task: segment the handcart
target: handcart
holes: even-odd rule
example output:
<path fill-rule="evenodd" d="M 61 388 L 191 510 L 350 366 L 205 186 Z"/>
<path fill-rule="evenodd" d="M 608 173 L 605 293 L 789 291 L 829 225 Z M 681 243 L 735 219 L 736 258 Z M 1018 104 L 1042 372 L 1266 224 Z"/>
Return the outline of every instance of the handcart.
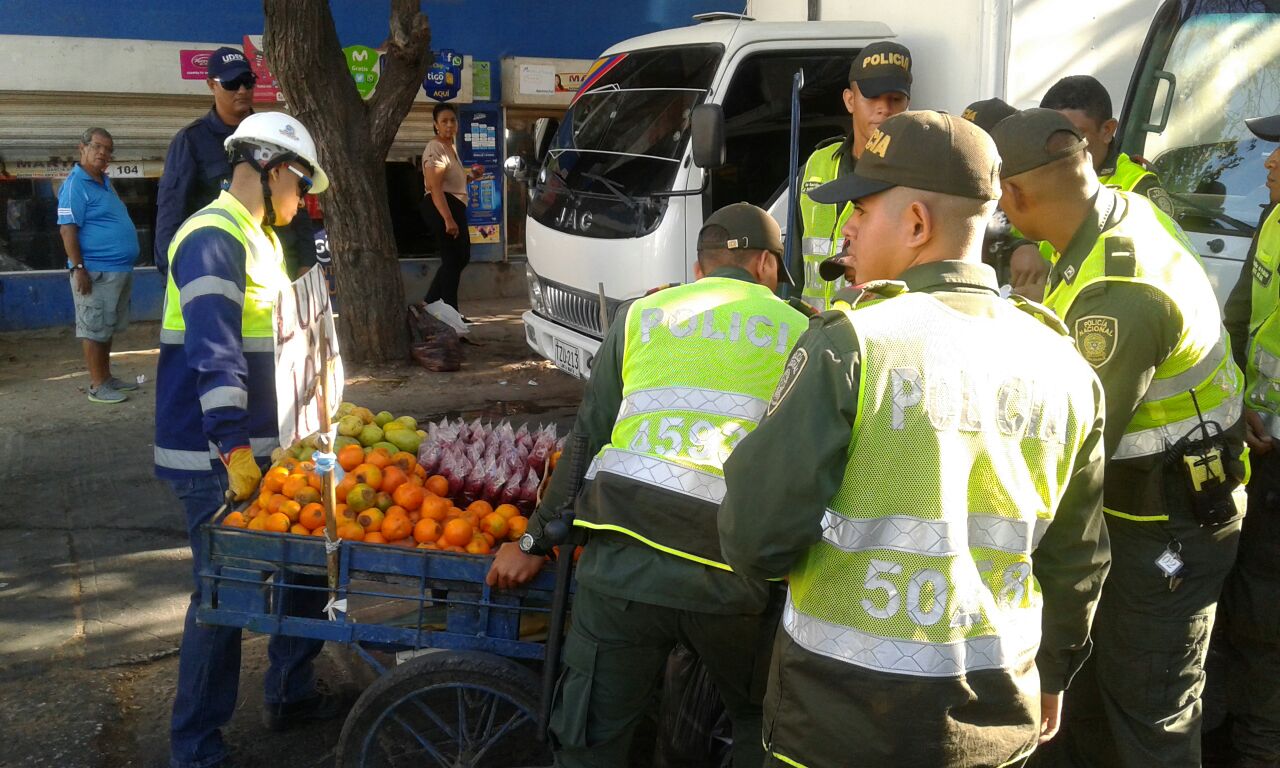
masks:
<path fill-rule="evenodd" d="M 201 530 L 207 555 L 198 565 L 204 596 L 197 617 L 203 623 L 347 644 L 380 675 L 354 704 L 341 731 L 334 764 L 342 768 L 549 766 L 553 757 L 540 729 L 540 677 L 557 578 L 555 562 L 524 588 L 497 591 L 484 584 L 490 563 L 488 557 L 341 540 L 336 599 L 347 603 L 333 618 L 286 615 L 287 598 L 302 591 L 329 592 L 322 578 L 326 572 L 326 546 L 324 537 L 269 533 L 220 525 L 225 509 Z M 397 664 L 388 666 L 374 654 L 394 652 Z M 567 599 L 568 578 L 562 580 L 562 600 Z"/>

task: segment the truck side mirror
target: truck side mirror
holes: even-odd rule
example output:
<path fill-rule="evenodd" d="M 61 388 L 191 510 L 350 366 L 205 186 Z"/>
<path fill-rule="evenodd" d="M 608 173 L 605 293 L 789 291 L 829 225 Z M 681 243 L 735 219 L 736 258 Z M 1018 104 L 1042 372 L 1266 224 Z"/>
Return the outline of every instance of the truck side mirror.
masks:
<path fill-rule="evenodd" d="M 527 163 L 524 157 L 520 155 L 512 155 L 505 159 L 503 166 L 505 174 L 508 178 L 518 182 L 526 182 L 528 172 L 527 167 Z"/>
<path fill-rule="evenodd" d="M 694 108 L 691 114 L 691 134 L 693 161 L 699 167 L 710 170 L 722 167 L 725 162 L 724 114 L 721 105 L 703 103 Z"/>
<path fill-rule="evenodd" d="M 541 165 L 550 147 L 552 141 L 559 127 L 559 121 L 554 118 L 543 117 L 535 120 L 533 128 L 534 146 L 534 152 L 533 159 L 537 165 Z"/>

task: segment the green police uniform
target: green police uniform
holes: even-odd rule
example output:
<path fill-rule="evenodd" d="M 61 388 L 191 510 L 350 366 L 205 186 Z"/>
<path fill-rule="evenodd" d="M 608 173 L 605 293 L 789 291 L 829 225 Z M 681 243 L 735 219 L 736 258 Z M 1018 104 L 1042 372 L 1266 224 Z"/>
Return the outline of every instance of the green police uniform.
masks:
<path fill-rule="evenodd" d="M 1228 709 L 1233 719 L 1231 742 L 1243 766 L 1280 766 L 1280 568 L 1280 450 L 1274 448 L 1268 453 L 1250 456 L 1253 469 L 1249 490 L 1249 512 L 1243 525 L 1239 555 L 1223 594 L 1223 610 L 1228 642 Z M 1245 368 L 1248 392 L 1246 407 L 1258 410 L 1274 440 L 1278 439 L 1274 355 L 1280 345 L 1280 326 L 1276 322 L 1280 299 L 1280 205 L 1272 205 L 1263 215 L 1240 275 L 1226 305 L 1225 318 L 1237 363 Z"/>
<path fill-rule="evenodd" d="M 815 202 L 808 196 L 808 192 L 853 170 L 855 162 L 852 153 L 853 133 L 842 142 L 820 146 L 807 160 L 802 173 L 799 203 L 802 238 L 803 277 L 802 300 L 820 312 L 828 309 L 835 293 L 846 286 L 843 276 L 832 281 L 824 280 L 819 273 L 819 267 L 823 261 L 838 254 L 843 242 L 842 228 L 854 209 L 850 203 L 824 204 Z"/>
<path fill-rule="evenodd" d="M 1247 478 L 1240 414 L 1241 373 L 1229 356 L 1213 291 L 1199 262 L 1181 230 L 1141 196 L 1100 188 L 1091 210 L 1050 272 L 1045 303 L 1061 315 L 1086 360 L 1095 368 L 1106 391 L 1106 508 L 1114 562 L 1093 628 L 1094 650 L 1066 699 L 1063 732 L 1032 759 L 1036 765 L 1113 766 L 1198 766 L 1204 664 L 1219 593 L 1234 560 L 1240 527 L 1239 517 L 1220 526 L 1201 526 L 1194 516 L 1182 468 L 1169 462 L 1167 449 L 1199 424 L 1189 392 L 1193 390 L 1206 420 L 1219 423 L 1227 433 L 1229 473 L 1238 481 Z M 1163 575 L 1155 562 L 1169 550 L 1186 563 L 1178 583 Z M 1243 515 L 1243 486 L 1232 495 L 1237 515 Z"/>
<path fill-rule="evenodd" d="M 723 554 L 740 574 L 762 578 L 790 575 L 790 591 L 776 642 L 765 703 L 765 740 L 772 766 L 994 766 L 1019 761 L 1035 746 L 1039 722 L 1039 690 L 1062 691 L 1088 652 L 1088 624 L 1106 572 L 1107 547 L 1102 515 L 1102 390 L 1096 378 L 1074 353 L 1061 325 L 1045 309 L 1031 315 L 1000 298 L 989 266 L 947 260 L 914 267 L 901 275 L 908 292 L 889 298 L 841 292 L 834 310 L 814 319 L 794 351 L 762 424 L 744 440 L 725 465 L 728 490 L 719 518 Z"/>
<path fill-rule="evenodd" d="M 806 319 L 739 268 L 726 267 L 693 284 L 666 289 L 630 304 L 605 336 L 573 431 L 586 436 L 593 459 L 574 523 L 592 531 L 579 563 L 571 629 L 564 650 L 564 668 L 554 700 L 551 729 L 558 746 L 558 765 L 625 766 L 632 737 L 674 643 L 683 643 L 701 655 L 734 722 L 734 765 L 759 765 L 762 757 L 759 735 L 768 650 L 779 607 L 776 588 L 764 580 L 740 576 L 723 563 L 715 527 L 715 511 L 723 494 L 722 461 L 759 418 Z M 556 475 L 529 529 L 535 540 L 541 538 L 544 511 L 561 506 L 571 480 L 562 472 Z"/>

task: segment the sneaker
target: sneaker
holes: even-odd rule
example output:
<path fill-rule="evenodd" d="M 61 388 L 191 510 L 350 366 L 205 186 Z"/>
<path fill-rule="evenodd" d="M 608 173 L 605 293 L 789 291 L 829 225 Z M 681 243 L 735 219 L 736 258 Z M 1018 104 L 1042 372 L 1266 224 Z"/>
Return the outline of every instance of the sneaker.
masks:
<path fill-rule="evenodd" d="M 112 375 L 105 383 L 118 392 L 127 392 L 137 390 L 139 386 L 138 384 L 122 380 Z"/>
<path fill-rule="evenodd" d="M 311 721 L 331 720 L 345 714 L 353 703 L 353 697 L 342 693 L 330 693 L 320 692 L 309 698 L 298 702 L 283 704 L 264 704 L 263 717 L 263 724 L 269 731 L 281 732 Z"/>
<path fill-rule="evenodd" d="M 128 397 L 111 386 L 110 382 L 105 382 L 97 387 L 90 387 L 88 390 L 88 399 L 93 402 L 108 404 L 118 404 L 126 401 Z"/>

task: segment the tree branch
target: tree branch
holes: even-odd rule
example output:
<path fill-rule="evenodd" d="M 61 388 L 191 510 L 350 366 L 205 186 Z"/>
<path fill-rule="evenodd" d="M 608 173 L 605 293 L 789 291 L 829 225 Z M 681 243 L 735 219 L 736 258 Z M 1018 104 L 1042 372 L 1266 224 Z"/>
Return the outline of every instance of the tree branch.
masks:
<path fill-rule="evenodd" d="M 411 107 L 431 60 L 430 44 L 431 32 L 427 18 L 420 12 L 419 0 L 392 0 L 390 19 L 390 34 L 386 44 L 387 49 L 378 86 L 367 103 L 370 119 L 370 130 L 374 151 L 378 157 L 386 157 L 403 119 Z"/>

